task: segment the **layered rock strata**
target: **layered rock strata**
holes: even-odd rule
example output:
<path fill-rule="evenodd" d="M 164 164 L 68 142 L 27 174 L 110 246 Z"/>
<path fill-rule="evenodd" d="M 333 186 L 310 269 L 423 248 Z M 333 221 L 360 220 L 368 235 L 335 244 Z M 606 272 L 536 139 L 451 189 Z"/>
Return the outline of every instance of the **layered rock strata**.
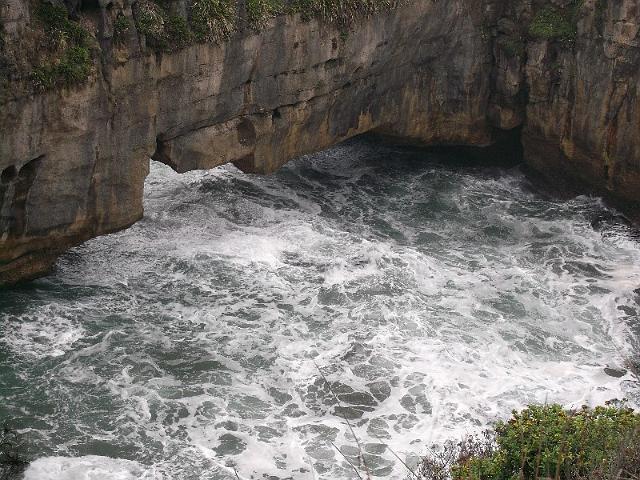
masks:
<path fill-rule="evenodd" d="M 197 44 L 161 54 L 146 46 L 145 37 L 133 28 L 122 42 L 113 40 L 116 15 L 134 19 L 131 0 L 105 1 L 84 20 L 93 30 L 99 54 L 86 84 L 36 93 L 8 81 L 0 112 L 0 284 L 9 284 L 46 274 L 61 252 L 92 237 L 126 228 L 143 216 L 142 195 L 150 158 L 166 163 L 179 172 L 212 168 L 230 161 L 246 172 L 271 173 L 292 158 L 328 147 L 353 136 L 371 131 L 423 145 L 452 145 L 489 146 L 507 129 L 521 132 L 525 162 L 546 176 L 576 180 L 586 190 L 603 193 L 629 206 L 640 202 L 640 110 L 637 99 L 640 80 L 640 0 L 585 0 L 576 17 L 576 37 L 570 40 L 531 38 L 525 29 L 542 6 L 530 1 L 488 0 L 414 1 L 355 22 L 348 30 L 321 20 L 303 20 L 298 14 L 272 18 L 259 32 L 245 27 L 223 42 Z M 34 20 L 28 1 L 9 0 L 1 10 L 5 51 L 20 43 Z"/>

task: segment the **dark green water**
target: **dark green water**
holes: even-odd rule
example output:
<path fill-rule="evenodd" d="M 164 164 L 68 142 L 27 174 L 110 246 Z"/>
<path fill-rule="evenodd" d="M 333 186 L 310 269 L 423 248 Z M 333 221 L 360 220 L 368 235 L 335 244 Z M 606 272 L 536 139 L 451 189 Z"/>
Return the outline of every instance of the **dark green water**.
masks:
<path fill-rule="evenodd" d="M 244 175 L 231 167 L 178 176 L 163 165 L 153 164 L 146 186 L 146 218 L 125 232 L 90 241 L 63 256 L 52 275 L 29 286 L 0 293 L 0 362 L 1 416 L 12 420 L 27 442 L 34 462 L 26 473 L 27 480 L 124 479 L 230 479 L 238 478 L 348 479 L 355 475 L 330 442 L 355 461 L 357 450 L 342 416 L 349 417 L 364 448 L 368 465 L 377 478 L 404 478 L 405 473 L 386 445 L 413 463 L 428 444 L 476 430 L 528 403 L 546 401 L 574 405 L 624 397 L 638 402 L 638 387 L 629 375 L 617 379 L 604 373 L 604 366 L 620 366 L 627 356 L 637 355 L 638 295 L 633 291 L 640 286 L 640 247 L 627 228 L 608 221 L 612 214 L 597 199 L 580 197 L 564 202 L 535 195 L 517 170 L 482 169 L 452 164 L 449 158 L 357 141 L 293 162 L 271 177 Z M 320 366 L 340 399 L 337 403 L 315 365 Z"/>

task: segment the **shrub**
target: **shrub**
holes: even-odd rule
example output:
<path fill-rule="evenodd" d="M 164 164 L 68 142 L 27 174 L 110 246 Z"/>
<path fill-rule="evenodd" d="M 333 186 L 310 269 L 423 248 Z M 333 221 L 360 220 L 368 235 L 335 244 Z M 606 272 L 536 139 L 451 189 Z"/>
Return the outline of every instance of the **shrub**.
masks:
<path fill-rule="evenodd" d="M 194 0 L 191 5 L 188 19 L 178 15 L 171 15 L 159 4 L 146 0 L 137 3 L 134 12 L 138 31 L 145 36 L 148 45 L 156 50 L 165 51 L 174 51 L 185 47 L 195 42 L 218 41 L 229 36 L 235 27 L 235 2 L 231 0 Z"/>
<path fill-rule="evenodd" d="M 186 19 L 180 16 L 169 16 L 165 23 L 166 34 L 168 43 L 172 49 L 177 49 L 182 48 L 190 44 L 192 39 L 192 33 Z"/>
<path fill-rule="evenodd" d="M 129 31 L 131 26 L 129 20 L 126 16 L 121 13 L 119 13 L 116 18 L 114 22 L 114 38 L 117 42 L 121 42 L 125 37 L 125 36 Z"/>
<path fill-rule="evenodd" d="M 46 90 L 58 85 L 69 87 L 81 83 L 86 80 L 91 71 L 92 62 L 89 50 L 85 47 L 72 46 L 66 49 L 61 57 L 57 62 L 36 67 L 32 73 L 32 79 L 36 87 L 42 90 Z"/>
<path fill-rule="evenodd" d="M 291 4 L 290 10 L 301 14 L 303 18 L 307 19 L 314 18 L 319 18 L 328 22 L 336 24 L 342 27 L 350 27 L 358 18 L 366 18 L 381 11 L 395 8 L 402 3 L 402 0 L 294 0 Z"/>
<path fill-rule="evenodd" d="M 195 39 L 200 42 L 207 41 L 217 41 L 221 39 L 226 38 L 232 33 L 235 27 L 236 5 L 233 0 L 195 0 L 191 7 L 190 15 L 191 25 Z"/>
<path fill-rule="evenodd" d="M 553 7 L 545 7 L 538 12 L 529 26 L 529 34 L 535 38 L 540 38 L 550 40 L 558 40 L 567 42 L 571 42 L 575 40 L 577 33 L 577 28 L 574 22 L 559 10 Z"/>
<path fill-rule="evenodd" d="M 457 443 L 450 441 L 446 443 L 441 449 L 433 449 L 422 461 L 419 467 L 418 473 L 421 480 L 451 480 L 452 476 L 452 468 L 457 465 L 465 464 L 472 459 L 484 459 L 493 455 L 496 449 L 495 440 L 495 431 L 486 430 L 481 436 L 469 436 Z"/>
<path fill-rule="evenodd" d="M 91 73 L 93 62 L 90 49 L 90 35 L 79 23 L 70 19 L 65 8 L 42 1 L 37 5 L 36 14 L 39 21 L 43 26 L 46 37 L 46 59 L 35 66 L 30 76 L 36 89 L 45 90 L 58 86 L 65 86 L 69 87 L 86 81 Z"/>
<path fill-rule="evenodd" d="M 251 28 L 258 29 L 264 26 L 268 18 L 274 17 L 284 11 L 284 5 L 281 0 L 247 0 L 247 17 L 248 23 Z"/>
<path fill-rule="evenodd" d="M 482 439 L 472 437 L 457 445 L 448 444 L 444 451 L 448 453 L 448 458 L 441 453 L 431 454 L 422 462 L 420 472 L 424 480 L 441 480 L 447 478 L 455 480 L 500 480 L 553 478 L 557 480 L 608 479 L 631 479 L 640 476 L 640 416 L 631 409 L 618 405 L 611 405 L 567 411 L 558 405 L 531 406 L 520 412 L 514 412 L 509 422 L 501 422 Z"/>
<path fill-rule="evenodd" d="M 91 60 L 89 51 L 86 47 L 74 46 L 66 50 L 62 59 L 54 68 L 56 75 L 65 85 L 69 86 L 80 82 L 87 78 L 90 72 L 91 64 Z"/>
<path fill-rule="evenodd" d="M 194 42 L 219 41 L 230 36 L 236 27 L 237 8 L 238 4 L 235 0 L 192 0 L 188 2 L 189 8 L 188 20 L 178 16 L 170 16 L 167 11 L 165 2 L 160 0 L 140 0 L 134 6 L 134 15 L 138 31 L 146 37 L 149 47 L 163 51 L 173 51 Z M 359 18 L 364 18 L 385 9 L 394 8 L 406 0 L 245 0 L 248 27 L 258 30 L 264 27 L 269 18 L 282 14 L 300 13 L 304 19 L 318 18 L 347 28 Z"/>
<path fill-rule="evenodd" d="M 165 14 L 163 9 L 158 5 L 149 1 L 139 1 L 134 6 L 134 16 L 138 32 L 144 35 L 147 43 L 150 47 L 158 49 L 163 49 L 167 48 L 167 37 L 165 31 Z"/>
<path fill-rule="evenodd" d="M 63 47 L 68 44 L 74 44 L 82 46 L 88 44 L 89 34 L 79 23 L 69 19 L 67 11 L 64 7 L 43 2 L 39 3 L 36 9 L 36 16 L 43 25 L 53 48 Z"/>

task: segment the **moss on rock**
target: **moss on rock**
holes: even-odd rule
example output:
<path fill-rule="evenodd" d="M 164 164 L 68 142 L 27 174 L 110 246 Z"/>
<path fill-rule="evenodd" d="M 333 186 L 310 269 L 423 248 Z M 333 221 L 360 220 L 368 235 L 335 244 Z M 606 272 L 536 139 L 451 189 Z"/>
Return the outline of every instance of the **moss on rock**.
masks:
<path fill-rule="evenodd" d="M 69 18 L 67 10 L 63 7 L 41 1 L 37 6 L 35 12 L 37 18 L 44 30 L 45 54 L 34 67 L 30 77 L 36 89 L 41 90 L 47 90 L 59 86 L 69 87 L 85 82 L 91 74 L 93 63 L 90 45 L 90 34 L 80 23 Z"/>
<path fill-rule="evenodd" d="M 577 35 L 577 23 L 579 11 L 582 6 L 582 0 L 573 0 L 569 5 L 563 8 L 555 6 L 546 6 L 538 10 L 529 27 L 529 33 L 531 37 L 539 39 L 553 40 L 571 44 L 575 42 Z"/>

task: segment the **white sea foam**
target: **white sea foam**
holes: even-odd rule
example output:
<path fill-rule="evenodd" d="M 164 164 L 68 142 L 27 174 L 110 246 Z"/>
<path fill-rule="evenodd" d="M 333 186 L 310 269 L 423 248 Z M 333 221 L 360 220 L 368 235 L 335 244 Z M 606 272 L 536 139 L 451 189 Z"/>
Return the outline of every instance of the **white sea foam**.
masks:
<path fill-rule="evenodd" d="M 62 312 L 54 305 L 45 305 L 33 309 L 28 316 L 20 315 L 8 316 L 3 323 L 3 333 L 11 343 L 14 350 L 24 352 L 37 358 L 56 357 L 61 356 L 73 348 L 74 343 L 85 336 L 86 332 L 79 321 L 77 314 L 79 309 Z M 46 322 L 38 321 L 34 323 L 33 318 L 47 319 Z"/>
<path fill-rule="evenodd" d="M 24 480 L 136 480 L 156 478 L 155 473 L 132 461 L 115 459 L 93 455 L 75 458 L 61 457 L 46 457 L 38 459 L 30 464 L 24 475 Z"/>
<path fill-rule="evenodd" d="M 17 375 L 36 389 L 17 390 L 6 398 L 11 410 L 46 423 L 32 425 L 42 436 L 42 448 L 66 457 L 48 461 L 76 469 L 70 457 L 88 453 L 135 459 L 140 463 L 79 460 L 126 475 L 130 467 L 154 478 L 234 479 L 256 477 L 337 479 L 354 477 L 352 470 L 330 442 L 352 457 L 355 443 L 341 415 L 348 415 L 365 450 L 368 466 L 381 478 L 405 478 L 405 471 L 383 445 L 413 461 L 429 444 L 479 430 L 530 402 L 558 402 L 570 407 L 626 397 L 636 405 L 639 391 L 630 374 L 618 379 L 605 374 L 604 366 L 621 366 L 628 355 L 637 352 L 637 298 L 633 291 L 640 283 L 640 247 L 624 228 L 593 229 L 590 217 L 608 213 L 597 199 L 580 197 L 565 203 L 544 199 L 526 191 L 520 174 L 457 170 L 419 163 L 414 154 L 355 142 L 296 162 L 271 177 L 241 175 L 233 166 L 179 176 L 155 163 L 147 182 L 145 219 L 125 232 L 92 241 L 60 259 L 57 273 L 24 301 L 18 298 L 2 313 L 3 343 Z M 319 365 L 342 401 L 338 406 L 315 365 Z M 71 478 L 61 469 L 52 479 Z M 47 392 L 42 400 L 30 391 Z"/>

